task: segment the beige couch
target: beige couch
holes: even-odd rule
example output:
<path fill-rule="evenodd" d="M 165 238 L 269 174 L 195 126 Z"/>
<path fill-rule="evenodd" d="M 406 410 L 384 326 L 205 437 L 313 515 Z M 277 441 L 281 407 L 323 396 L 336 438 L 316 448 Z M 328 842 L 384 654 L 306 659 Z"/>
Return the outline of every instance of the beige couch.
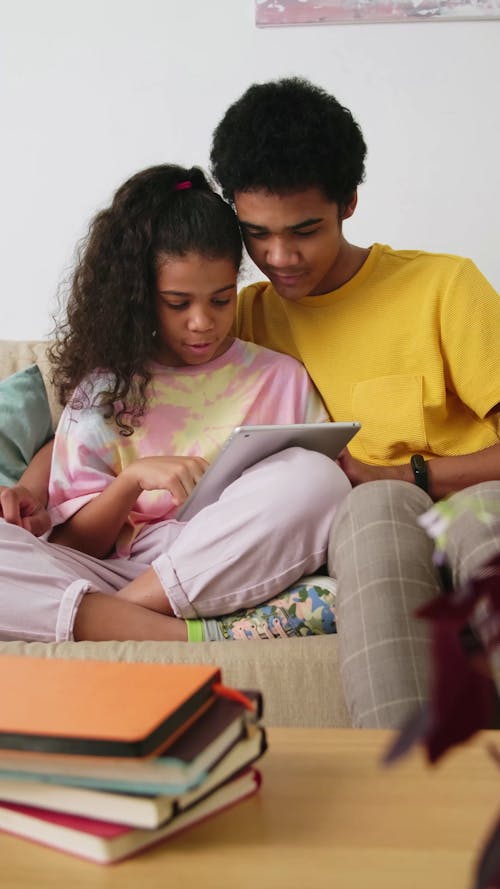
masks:
<path fill-rule="evenodd" d="M 264 693 L 267 725 L 332 726 L 343 727 L 351 725 L 340 685 L 338 658 L 338 641 L 336 635 L 271 641 L 206 642 L 189 644 L 176 642 L 110 642 L 100 643 L 82 642 L 44 643 L 0 642 L 0 653 L 22 653 L 27 655 L 101 659 L 107 660 L 162 662 L 209 662 L 220 665 L 225 682 L 241 688 L 260 688 Z M 58 420 L 59 409 L 49 382 L 49 367 L 46 355 L 46 346 L 43 342 L 9 341 L 0 341 L 0 379 L 33 363 L 38 363 L 45 381 L 54 422 Z"/>

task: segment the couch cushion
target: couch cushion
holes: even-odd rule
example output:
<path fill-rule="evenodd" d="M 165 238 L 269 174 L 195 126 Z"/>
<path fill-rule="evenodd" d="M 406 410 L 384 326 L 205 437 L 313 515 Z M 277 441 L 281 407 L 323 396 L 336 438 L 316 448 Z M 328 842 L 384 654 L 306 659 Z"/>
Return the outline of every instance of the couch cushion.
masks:
<path fill-rule="evenodd" d="M 55 428 L 62 410 L 59 404 L 53 387 L 51 383 L 51 368 L 47 352 L 49 343 L 45 341 L 0 340 L 0 380 L 33 364 L 37 364 L 44 380 L 52 417 L 53 428 Z"/>
<path fill-rule="evenodd" d="M 0 484 L 7 485 L 14 484 L 24 471 L 33 456 L 52 435 L 52 420 L 44 383 L 38 366 L 34 364 L 0 381 Z"/>

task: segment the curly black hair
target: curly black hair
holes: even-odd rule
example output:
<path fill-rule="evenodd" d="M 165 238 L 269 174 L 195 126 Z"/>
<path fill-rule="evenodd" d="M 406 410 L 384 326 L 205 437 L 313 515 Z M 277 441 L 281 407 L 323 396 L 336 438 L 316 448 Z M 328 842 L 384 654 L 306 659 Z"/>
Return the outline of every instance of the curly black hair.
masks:
<path fill-rule="evenodd" d="M 54 343 L 50 351 L 53 378 L 61 405 L 68 403 L 76 386 L 90 373 L 96 370 L 108 371 L 113 382 L 98 403 L 109 408 L 122 434 L 131 434 L 146 409 L 146 388 L 151 378 L 146 366 L 152 355 L 156 324 L 155 301 L 156 272 L 158 259 L 164 256 L 180 257 L 193 252 L 211 259 L 229 258 L 239 268 L 242 251 L 241 236 L 234 211 L 212 188 L 201 169 L 195 167 L 188 169 L 175 165 L 159 165 L 139 172 L 124 183 L 117 191 L 109 207 L 96 215 L 89 228 L 88 235 L 79 246 L 76 265 L 68 286 L 62 320 L 55 319 Z M 189 183 L 189 187 L 175 189 L 179 183 Z"/>
<path fill-rule="evenodd" d="M 350 111 L 324 90 L 305 79 L 292 77 L 251 86 L 226 112 L 214 132 L 210 158 L 212 173 L 221 186 L 226 199 L 233 203 L 235 192 L 263 189 L 276 194 L 284 194 L 312 187 L 319 187 L 327 199 L 342 205 L 346 205 L 363 179 L 366 147 L 361 130 Z"/>

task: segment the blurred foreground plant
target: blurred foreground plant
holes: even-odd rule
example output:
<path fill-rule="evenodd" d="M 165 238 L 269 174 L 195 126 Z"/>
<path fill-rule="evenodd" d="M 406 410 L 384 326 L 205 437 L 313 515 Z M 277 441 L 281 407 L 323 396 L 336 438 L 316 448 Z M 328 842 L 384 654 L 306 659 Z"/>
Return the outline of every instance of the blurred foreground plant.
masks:
<path fill-rule="evenodd" d="M 484 565 L 461 587 L 454 589 L 448 584 L 443 595 L 418 610 L 417 615 L 431 622 L 431 650 L 433 669 L 429 701 L 403 728 L 384 757 L 385 763 L 394 763 L 417 744 L 424 746 L 429 763 L 434 763 L 450 748 L 468 739 L 478 731 L 492 727 L 498 708 L 500 681 L 500 553 Z M 499 818 L 481 854 L 473 889 L 500 889 L 500 822 Z M 436 542 L 436 560 L 447 577 L 444 555 L 447 529 L 454 516 L 449 503 L 442 501 L 423 516 L 421 522 Z M 498 520 L 487 513 L 479 517 L 487 523 Z M 500 752 L 493 748 L 490 752 L 500 766 Z"/>

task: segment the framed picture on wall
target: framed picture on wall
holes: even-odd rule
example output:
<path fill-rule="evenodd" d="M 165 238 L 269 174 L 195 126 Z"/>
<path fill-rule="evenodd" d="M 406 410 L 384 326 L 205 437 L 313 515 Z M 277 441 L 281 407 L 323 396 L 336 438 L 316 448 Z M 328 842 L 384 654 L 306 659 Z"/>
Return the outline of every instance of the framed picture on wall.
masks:
<path fill-rule="evenodd" d="M 255 0 L 255 20 L 258 27 L 313 24 L 374 23 L 469 20 L 500 19 L 500 0 Z"/>

